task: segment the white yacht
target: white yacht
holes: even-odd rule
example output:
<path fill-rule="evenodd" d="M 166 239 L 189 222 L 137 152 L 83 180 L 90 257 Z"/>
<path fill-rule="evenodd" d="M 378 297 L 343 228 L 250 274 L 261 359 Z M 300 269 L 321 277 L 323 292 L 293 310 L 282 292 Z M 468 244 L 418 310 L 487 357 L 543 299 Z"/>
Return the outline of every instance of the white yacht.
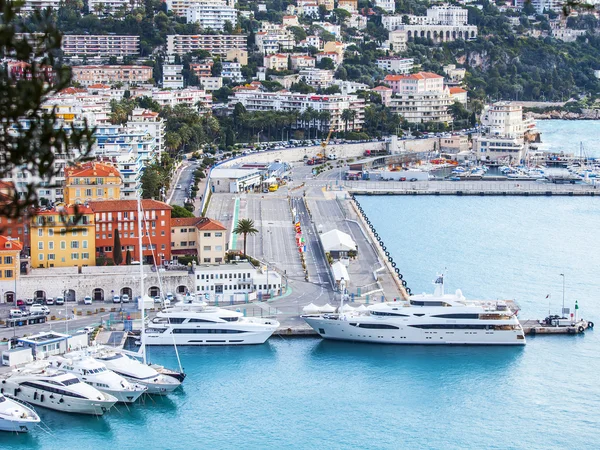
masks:
<path fill-rule="evenodd" d="M 33 409 L 7 397 L 0 393 L 0 431 L 19 432 L 27 432 L 31 430 L 33 426 L 40 422 L 40 418 Z"/>
<path fill-rule="evenodd" d="M 147 325 L 145 331 L 145 345 L 220 345 L 262 344 L 274 333 L 279 326 L 279 322 L 275 319 L 245 318 L 242 313 L 221 308 L 208 306 L 203 302 L 196 301 L 188 303 L 179 303 L 174 306 L 160 311 Z"/>
<path fill-rule="evenodd" d="M 80 381 L 77 377 L 64 371 L 31 365 L 17 370 L 1 381 L 0 385 L 5 395 L 31 404 L 65 412 L 95 415 L 103 415 L 118 401 L 114 396 L 104 393 L 89 385 Z"/>
<path fill-rule="evenodd" d="M 159 373 L 155 369 L 140 361 L 135 357 L 122 350 L 118 351 L 107 348 L 105 348 L 92 355 L 94 359 L 102 363 L 109 369 L 132 383 L 141 384 L 147 387 L 147 393 L 154 394 L 165 395 L 173 391 L 182 384 L 180 381 L 173 377 Z"/>
<path fill-rule="evenodd" d="M 462 344 L 485 345 L 525 345 L 525 334 L 515 314 L 504 301 L 491 302 L 467 301 L 459 289 L 455 294 L 445 294 L 443 276 L 436 279 L 436 289 L 433 295 L 424 294 L 411 296 L 407 302 L 390 302 L 371 305 L 363 311 L 344 309 L 338 314 L 311 314 L 301 316 L 322 338 L 329 339 L 396 344 Z"/>
<path fill-rule="evenodd" d="M 148 388 L 144 385 L 135 383 L 131 383 L 123 377 L 112 371 L 107 369 L 105 364 L 90 357 L 74 353 L 72 354 L 67 354 L 66 357 L 56 356 L 49 357 L 48 361 L 51 367 L 57 368 L 76 375 L 79 379 L 101 391 L 116 397 L 119 402 L 128 403 L 134 403 Z"/>

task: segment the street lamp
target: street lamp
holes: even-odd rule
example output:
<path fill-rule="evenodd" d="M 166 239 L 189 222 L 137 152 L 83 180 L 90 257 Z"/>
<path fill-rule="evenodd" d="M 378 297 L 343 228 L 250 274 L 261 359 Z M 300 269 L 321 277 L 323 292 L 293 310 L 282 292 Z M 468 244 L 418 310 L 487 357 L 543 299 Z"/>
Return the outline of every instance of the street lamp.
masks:
<path fill-rule="evenodd" d="M 564 274 L 560 274 L 561 278 L 562 276 L 563 289 L 562 298 L 563 296 L 562 307 L 561 316 L 564 316 L 565 306 L 565 276 Z"/>

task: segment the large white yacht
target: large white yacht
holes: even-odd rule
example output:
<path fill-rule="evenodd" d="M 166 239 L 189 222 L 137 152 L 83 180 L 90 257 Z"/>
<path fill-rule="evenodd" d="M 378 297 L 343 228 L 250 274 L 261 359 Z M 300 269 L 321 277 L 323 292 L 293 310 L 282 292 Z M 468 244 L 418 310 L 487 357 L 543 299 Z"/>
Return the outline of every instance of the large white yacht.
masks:
<path fill-rule="evenodd" d="M 76 375 L 79 379 L 101 391 L 116 397 L 119 402 L 128 403 L 134 403 L 148 388 L 144 385 L 130 382 L 120 375 L 108 369 L 105 364 L 90 357 L 77 354 L 67 354 L 66 357 L 57 356 L 53 356 L 48 359 L 50 366 L 57 368 Z"/>
<path fill-rule="evenodd" d="M 0 431 L 19 432 L 27 432 L 31 430 L 33 426 L 40 422 L 40 418 L 33 409 L 7 397 L 0 393 Z"/>
<path fill-rule="evenodd" d="M 262 344 L 274 333 L 279 326 L 279 322 L 274 319 L 250 318 L 244 317 L 242 313 L 221 308 L 208 306 L 204 302 L 196 301 L 192 302 L 182 302 L 161 311 L 147 324 L 145 331 L 145 345 L 220 345 Z"/>
<path fill-rule="evenodd" d="M 445 294 L 443 276 L 439 276 L 435 283 L 436 287 L 435 294 L 410 295 L 408 302 L 390 302 L 371 305 L 363 311 L 344 309 L 338 314 L 311 314 L 301 316 L 322 338 L 331 339 L 396 344 L 463 344 L 496 345 L 525 345 L 524 332 L 516 316 L 516 311 L 512 311 L 504 301 L 487 302 L 466 300 L 461 291 L 457 290 L 455 294 Z"/>
<path fill-rule="evenodd" d="M 102 348 L 90 356 L 102 363 L 109 369 L 133 383 L 141 384 L 147 387 L 147 393 L 154 394 L 165 395 L 173 391 L 182 384 L 180 380 L 170 376 L 161 374 L 156 370 L 124 351 L 119 351 L 108 348 Z"/>
<path fill-rule="evenodd" d="M 64 371 L 30 365 L 17 370 L 1 381 L 0 385 L 5 395 L 31 404 L 65 412 L 95 415 L 103 415 L 118 401 L 114 396 L 104 393 L 89 385 L 80 381 L 77 377 Z"/>

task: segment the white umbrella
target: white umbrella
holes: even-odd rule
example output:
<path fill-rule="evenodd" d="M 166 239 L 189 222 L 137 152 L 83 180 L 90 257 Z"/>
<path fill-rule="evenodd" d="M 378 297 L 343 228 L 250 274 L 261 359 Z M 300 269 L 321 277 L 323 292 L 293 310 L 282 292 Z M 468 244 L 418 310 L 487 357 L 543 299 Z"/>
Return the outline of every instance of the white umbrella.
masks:
<path fill-rule="evenodd" d="M 310 303 L 310 304 L 303 307 L 303 312 L 307 314 L 317 314 L 321 311 L 319 311 L 319 307 L 315 305 L 312 303 Z"/>
<path fill-rule="evenodd" d="M 367 309 L 364 304 L 362 304 L 357 308 L 355 309 L 358 311 L 366 311 Z"/>
<path fill-rule="evenodd" d="M 319 307 L 320 312 L 325 313 L 332 313 L 336 311 L 336 308 L 327 303 L 327 304 L 321 307 Z"/>
<path fill-rule="evenodd" d="M 345 303 L 341 309 L 342 312 L 348 312 L 353 311 L 356 309 L 351 306 Z"/>

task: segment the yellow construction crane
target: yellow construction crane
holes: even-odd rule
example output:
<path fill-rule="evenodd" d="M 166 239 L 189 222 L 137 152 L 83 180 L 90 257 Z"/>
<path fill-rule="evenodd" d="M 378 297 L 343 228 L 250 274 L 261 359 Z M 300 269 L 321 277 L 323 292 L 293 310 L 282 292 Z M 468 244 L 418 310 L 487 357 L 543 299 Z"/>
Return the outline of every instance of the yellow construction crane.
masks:
<path fill-rule="evenodd" d="M 329 130 L 328 136 L 327 136 L 326 140 L 321 142 L 322 152 L 321 154 L 317 155 L 317 157 L 321 156 L 319 157 L 325 158 L 326 156 L 325 151 L 330 141 L 332 134 L 334 131 L 333 125 Z"/>

